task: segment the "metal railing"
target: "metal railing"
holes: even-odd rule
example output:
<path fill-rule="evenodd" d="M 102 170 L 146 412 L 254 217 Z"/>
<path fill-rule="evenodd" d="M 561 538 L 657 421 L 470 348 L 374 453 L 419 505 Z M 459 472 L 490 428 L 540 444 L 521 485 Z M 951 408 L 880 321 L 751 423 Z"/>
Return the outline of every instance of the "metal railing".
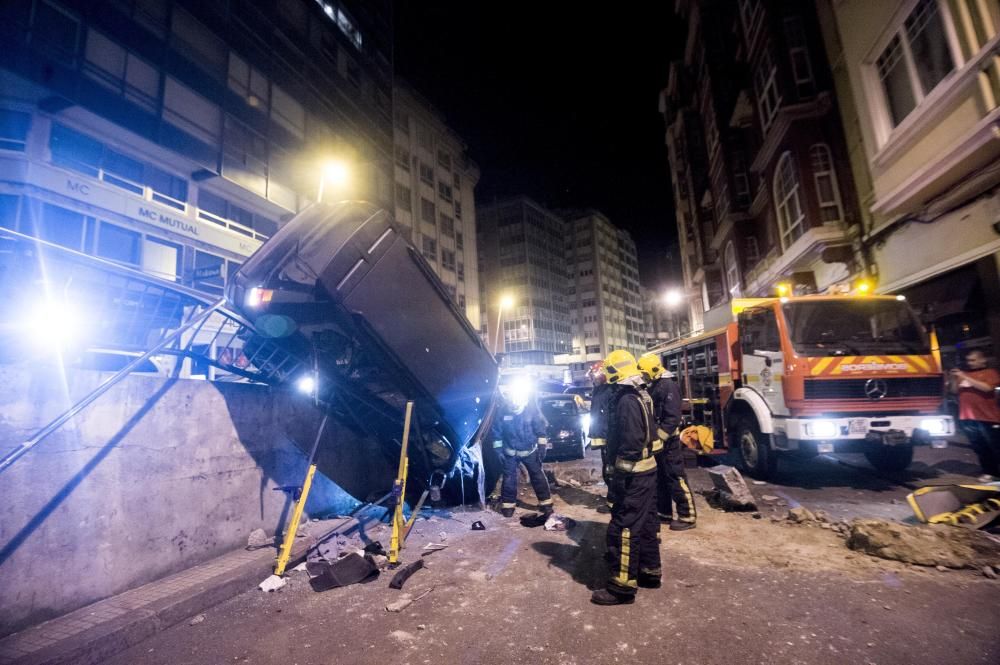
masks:
<path fill-rule="evenodd" d="M 309 358 L 300 356 L 258 332 L 251 323 L 226 306 L 225 300 L 214 300 L 193 289 L 108 261 L 10 230 L 0 228 L 0 293 L 5 294 L 0 309 L 0 363 L 19 363 L 32 358 L 22 351 L 32 343 L 21 326 L 31 308 L 48 301 L 51 313 L 72 309 L 80 314 L 82 332 L 72 348 L 78 358 L 95 351 L 129 360 L 123 367 L 0 460 L 0 473 L 132 372 L 154 357 L 167 356 L 176 359 L 170 374 L 173 378 L 200 376 L 214 380 L 255 382 L 276 385 L 292 381 L 310 368 Z M 55 319 L 50 325 L 57 326 L 64 323 Z M 72 365 L 73 353 L 65 356 Z M 49 357 L 62 356 L 49 350 Z"/>

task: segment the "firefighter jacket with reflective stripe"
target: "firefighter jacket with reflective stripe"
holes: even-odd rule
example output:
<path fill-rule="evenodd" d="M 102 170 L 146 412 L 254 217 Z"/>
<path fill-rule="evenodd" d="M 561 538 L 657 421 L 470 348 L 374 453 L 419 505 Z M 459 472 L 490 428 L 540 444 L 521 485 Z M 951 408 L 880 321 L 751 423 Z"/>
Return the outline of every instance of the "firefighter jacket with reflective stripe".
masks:
<path fill-rule="evenodd" d="M 681 421 L 681 398 L 678 384 L 672 379 L 665 377 L 661 377 L 653 381 L 648 391 L 653 402 L 656 427 L 663 432 L 657 437 L 669 437 L 674 435 Z"/>
<path fill-rule="evenodd" d="M 608 411 L 614 387 L 606 383 L 602 383 L 595 386 L 592 395 L 591 400 L 589 437 L 593 440 L 599 441 L 598 447 L 604 444 L 607 437 L 607 428 Z"/>
<path fill-rule="evenodd" d="M 650 445 L 655 438 L 655 427 L 653 419 L 653 403 L 646 391 L 627 385 L 615 385 L 609 410 L 607 443 L 608 449 L 608 458 L 628 462 L 634 462 L 651 457 Z"/>
<path fill-rule="evenodd" d="M 494 441 L 502 441 L 504 452 L 510 455 L 527 454 L 536 449 L 539 439 L 546 437 L 547 422 L 534 404 L 529 403 L 520 414 L 515 413 L 509 408 L 502 409 L 494 421 L 493 430 Z"/>

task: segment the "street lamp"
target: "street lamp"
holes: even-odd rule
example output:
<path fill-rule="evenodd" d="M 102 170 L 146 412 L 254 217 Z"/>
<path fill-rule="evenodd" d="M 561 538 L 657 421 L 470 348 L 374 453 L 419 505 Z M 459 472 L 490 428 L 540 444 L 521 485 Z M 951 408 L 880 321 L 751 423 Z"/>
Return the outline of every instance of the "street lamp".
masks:
<path fill-rule="evenodd" d="M 500 331 L 503 314 L 504 309 L 510 309 L 514 303 L 513 297 L 508 294 L 501 297 L 498 306 L 498 317 L 494 342 L 494 356 L 500 351 Z"/>
<path fill-rule="evenodd" d="M 680 306 L 684 299 L 684 294 L 682 290 L 678 288 L 671 288 L 663 295 L 663 302 L 667 307 L 672 309 Z"/>
<path fill-rule="evenodd" d="M 322 201 L 325 187 L 328 184 L 338 187 L 343 187 L 348 183 L 350 176 L 350 170 L 345 162 L 337 160 L 332 160 L 322 164 L 317 199 L 318 203 Z"/>

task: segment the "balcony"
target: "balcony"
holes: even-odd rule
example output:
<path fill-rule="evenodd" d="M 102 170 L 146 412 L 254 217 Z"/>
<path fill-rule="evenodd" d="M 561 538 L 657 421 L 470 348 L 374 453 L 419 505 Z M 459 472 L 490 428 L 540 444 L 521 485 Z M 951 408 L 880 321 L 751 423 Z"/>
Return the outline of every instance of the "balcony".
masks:
<path fill-rule="evenodd" d="M 752 270 L 747 271 L 745 279 L 745 291 L 748 296 L 768 295 L 772 292 L 774 284 L 784 276 L 793 272 L 809 270 L 811 265 L 820 259 L 824 249 L 849 244 L 850 240 L 844 226 L 838 223 L 822 225 L 810 228 L 783 253 L 773 250 L 766 255 Z"/>

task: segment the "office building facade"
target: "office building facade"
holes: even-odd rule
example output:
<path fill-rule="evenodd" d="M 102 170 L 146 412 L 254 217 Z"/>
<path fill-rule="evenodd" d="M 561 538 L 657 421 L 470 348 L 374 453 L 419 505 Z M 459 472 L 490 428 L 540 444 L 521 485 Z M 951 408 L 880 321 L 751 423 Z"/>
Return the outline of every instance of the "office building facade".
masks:
<path fill-rule="evenodd" d="M 214 294 L 221 293 L 228 276 L 285 220 L 317 199 L 323 162 L 338 158 L 351 166 L 351 190 L 327 191 L 327 197 L 366 198 L 390 209 L 393 205 L 391 3 L 299 0 L 281 2 L 158 0 L 12 0 L 0 6 L 0 31 L 5 45 L 0 54 L 0 225 L 133 267 Z"/>
<path fill-rule="evenodd" d="M 565 254 L 566 222 L 560 217 L 527 197 L 518 197 L 477 207 L 477 222 L 480 292 L 480 331 L 490 348 L 505 355 L 505 363 L 511 367 L 552 364 L 556 355 L 568 353 L 571 341 L 570 311 L 566 300 L 568 279 Z"/>
<path fill-rule="evenodd" d="M 566 262 L 568 281 L 567 298 L 571 316 L 572 346 L 568 354 L 558 359 L 563 362 L 574 363 L 591 362 L 603 359 L 614 349 L 624 349 L 639 354 L 645 347 L 645 335 L 635 242 L 627 232 L 614 226 L 606 216 L 594 210 L 560 212 L 567 221 Z"/>

